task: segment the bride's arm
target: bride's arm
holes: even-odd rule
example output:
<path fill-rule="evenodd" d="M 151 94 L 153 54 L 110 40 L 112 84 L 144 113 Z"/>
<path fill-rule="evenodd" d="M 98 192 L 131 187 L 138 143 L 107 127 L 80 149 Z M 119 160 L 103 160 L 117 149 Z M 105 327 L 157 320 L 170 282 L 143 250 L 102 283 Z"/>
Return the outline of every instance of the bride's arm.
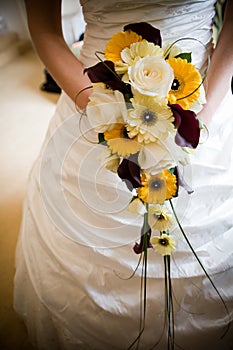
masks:
<path fill-rule="evenodd" d="M 208 125 L 213 115 L 229 89 L 230 89 L 233 72 L 233 42 L 232 38 L 233 28 L 233 20 L 232 16 L 233 12 L 233 0 L 228 0 L 227 2 L 223 24 L 216 47 L 211 58 L 210 66 L 205 84 L 206 89 L 207 93 L 207 103 L 199 115 L 202 120 Z"/>
<path fill-rule="evenodd" d="M 63 38 L 61 20 L 61 0 L 25 0 L 25 2 L 27 13 L 29 30 L 36 50 L 43 63 L 60 87 L 74 100 L 77 92 L 86 87 L 91 85 L 89 78 L 83 74 L 83 67 L 81 63 L 73 54 Z M 79 107 L 84 108 L 87 103 L 90 92 L 91 91 L 87 90 L 82 93 L 82 98 L 79 99 Z"/>

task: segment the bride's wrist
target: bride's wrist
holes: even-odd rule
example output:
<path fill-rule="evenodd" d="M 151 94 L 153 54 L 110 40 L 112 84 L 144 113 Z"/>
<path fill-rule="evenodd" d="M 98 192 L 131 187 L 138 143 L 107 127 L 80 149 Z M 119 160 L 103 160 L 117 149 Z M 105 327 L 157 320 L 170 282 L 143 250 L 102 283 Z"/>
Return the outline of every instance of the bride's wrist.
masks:
<path fill-rule="evenodd" d="M 207 103 L 203 108 L 198 114 L 198 116 L 199 120 L 201 120 L 207 127 L 210 124 L 212 119 L 215 112 L 210 103 Z"/>
<path fill-rule="evenodd" d="M 74 101 L 76 106 L 78 110 L 84 110 L 86 107 L 89 101 L 89 97 L 92 91 L 92 86 L 90 85 L 91 86 L 87 86 L 80 90 L 75 94 Z"/>

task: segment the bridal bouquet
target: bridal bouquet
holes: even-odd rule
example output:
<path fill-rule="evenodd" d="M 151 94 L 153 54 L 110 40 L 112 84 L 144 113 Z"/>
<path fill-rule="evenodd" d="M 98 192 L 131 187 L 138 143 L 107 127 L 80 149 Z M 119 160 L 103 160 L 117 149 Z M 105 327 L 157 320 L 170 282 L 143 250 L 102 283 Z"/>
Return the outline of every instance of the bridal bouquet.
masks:
<path fill-rule="evenodd" d="M 171 255 L 175 249 L 175 240 L 170 232 L 173 225 L 177 222 L 187 242 L 201 265 L 204 269 L 188 240 L 175 213 L 171 198 L 179 196 L 179 187 L 183 186 L 190 194 L 192 191 L 182 178 L 180 168 L 188 164 L 190 152 L 198 146 L 202 123 L 198 120 L 197 115 L 205 101 L 205 94 L 202 84 L 203 80 L 200 73 L 192 63 L 192 53 L 183 51 L 177 45 L 178 41 L 163 47 L 161 38 L 160 31 L 147 23 L 134 23 L 125 26 L 121 32 L 114 34 L 105 47 L 103 60 L 100 56 L 100 52 L 95 53 L 101 62 L 85 70 L 93 84 L 93 90 L 86 111 L 90 124 L 98 134 L 99 142 L 106 146 L 102 155 L 107 169 L 117 173 L 132 193 L 132 199 L 129 205 L 129 210 L 144 217 L 142 229 L 138 240 L 133 247 L 135 253 L 141 255 L 144 281 L 142 290 L 144 311 L 146 307 L 146 285 L 147 249 L 153 249 L 163 256 L 165 269 L 165 304 L 168 335 L 168 348 L 173 350 L 174 344 L 172 290 L 170 271 Z M 136 340 L 131 344 L 130 348 L 139 340 L 144 328 L 144 319 Z"/>
<path fill-rule="evenodd" d="M 128 210 L 146 215 L 148 222 L 146 223 L 147 247 L 153 247 L 164 255 L 169 255 L 174 249 L 175 244 L 169 232 L 169 228 L 172 223 L 172 218 L 165 204 L 169 199 L 178 195 L 179 187 L 183 182 L 180 176 L 179 167 L 188 163 L 188 150 L 196 148 L 199 142 L 200 130 L 200 123 L 195 112 L 200 111 L 204 98 L 204 91 L 202 87 L 202 77 L 191 61 L 191 53 L 184 53 L 174 44 L 162 48 L 160 31 L 147 23 L 135 23 L 125 26 L 124 30 L 114 35 L 107 44 L 104 53 L 106 59 L 85 70 L 93 84 L 93 91 L 90 97 L 86 112 L 91 125 L 98 133 L 100 142 L 107 146 L 103 156 L 107 168 L 117 173 L 133 194 Z M 142 234 L 140 242 L 135 244 L 134 251 L 138 253 L 142 253 L 144 238 Z M 151 239 L 151 228 L 161 233 Z"/>

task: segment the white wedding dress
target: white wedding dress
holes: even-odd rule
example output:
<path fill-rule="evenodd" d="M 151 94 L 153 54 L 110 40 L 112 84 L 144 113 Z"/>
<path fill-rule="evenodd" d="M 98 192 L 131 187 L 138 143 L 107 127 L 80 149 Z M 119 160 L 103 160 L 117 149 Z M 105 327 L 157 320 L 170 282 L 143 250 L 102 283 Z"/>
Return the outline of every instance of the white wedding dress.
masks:
<path fill-rule="evenodd" d="M 133 252 L 133 245 L 139 238 L 143 218 L 128 212 L 127 207 L 132 195 L 118 176 L 102 168 L 98 158 L 103 146 L 95 144 L 96 132 L 90 131 L 87 119 L 76 112 L 74 104 L 66 95 L 62 94 L 39 156 L 30 174 L 17 250 L 14 301 L 15 309 L 24 319 L 33 342 L 39 349 L 54 350 L 62 349 L 69 350 L 120 350 L 127 349 L 139 333 L 140 267 L 133 278 L 127 279 L 136 267 L 139 256 Z M 183 238 L 177 226 L 174 230 L 178 247 L 172 256 L 172 273 L 175 320 L 175 348 L 189 350 L 228 350 L 233 349 L 233 326 L 221 340 L 225 325 L 233 316 L 233 170 L 232 162 L 233 140 L 233 113 L 232 96 L 229 92 L 213 117 L 213 121 L 209 128 L 209 136 L 190 157 L 192 165 L 185 169 L 185 180 L 195 191 L 190 196 L 181 190 L 174 204 L 182 225 L 191 243 L 222 296 L 229 310 L 228 315 L 216 292 L 208 280 Z M 145 21 L 160 29 L 164 44 L 183 37 L 197 38 L 203 45 L 196 41 L 181 41 L 179 45 L 193 52 L 193 62 L 203 69 L 212 50 L 211 32 L 215 0 L 200 1 L 114 0 L 81 0 L 87 25 L 84 45 L 80 54 L 80 59 L 86 68 L 98 62 L 94 52 L 103 50 L 107 40 L 127 23 Z M 141 339 L 140 350 L 150 349 L 163 336 L 155 349 L 166 350 L 166 335 L 163 331 L 164 321 L 164 281 L 163 258 L 150 249 L 148 255 L 148 279 L 146 327 Z"/>

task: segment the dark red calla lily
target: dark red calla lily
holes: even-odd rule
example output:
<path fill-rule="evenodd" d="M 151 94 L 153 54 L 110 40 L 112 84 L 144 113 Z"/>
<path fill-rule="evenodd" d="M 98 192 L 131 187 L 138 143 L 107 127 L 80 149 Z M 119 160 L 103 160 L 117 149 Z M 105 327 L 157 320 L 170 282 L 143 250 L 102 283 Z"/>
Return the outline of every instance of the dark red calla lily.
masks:
<path fill-rule="evenodd" d="M 127 187 L 132 192 L 133 188 L 137 188 L 142 186 L 141 182 L 140 173 L 140 168 L 135 157 L 132 157 L 128 159 L 123 159 L 118 168 L 118 176 L 125 182 Z"/>
<path fill-rule="evenodd" d="M 148 41 L 160 46 L 161 48 L 162 42 L 160 32 L 160 30 L 159 30 L 148 23 L 144 22 L 140 22 L 138 23 L 132 23 L 125 26 L 124 27 L 124 31 L 130 30 L 142 36 L 142 38 Z"/>
<path fill-rule="evenodd" d="M 141 238 L 139 243 L 136 242 L 133 248 L 134 252 L 137 254 L 141 254 L 145 249 L 149 248 L 153 248 L 153 247 L 150 241 L 151 235 L 151 229 L 152 228 L 148 227 L 148 231 L 145 233 L 141 235 Z M 146 241 L 144 244 L 144 239 L 146 239 Z M 146 243 L 146 247 L 144 246 Z"/>
<path fill-rule="evenodd" d="M 188 110 L 184 110 L 179 104 L 172 104 L 170 105 L 169 105 L 173 113 L 175 120 L 175 127 L 177 128 L 177 132 L 175 138 L 175 140 L 176 144 L 182 147 L 196 148 L 197 147 L 199 142 L 200 132 L 199 122 L 196 115 L 193 111 Z"/>
<path fill-rule="evenodd" d="M 192 194 L 194 191 L 185 181 L 183 175 L 182 175 L 180 170 L 179 167 L 175 167 L 174 174 L 176 176 L 177 180 L 177 194 L 178 196 L 178 191 L 180 186 L 184 188 L 187 192 L 188 194 Z"/>
<path fill-rule="evenodd" d="M 111 88 L 113 90 L 118 90 L 122 92 L 124 94 L 128 92 L 128 90 L 127 85 L 118 78 L 117 74 L 115 71 L 114 67 L 114 63 L 111 61 L 105 60 L 107 61 L 100 62 L 95 65 L 88 68 L 84 69 L 84 73 L 87 73 L 88 76 L 93 83 L 96 83 L 101 82 L 105 84 Z"/>

